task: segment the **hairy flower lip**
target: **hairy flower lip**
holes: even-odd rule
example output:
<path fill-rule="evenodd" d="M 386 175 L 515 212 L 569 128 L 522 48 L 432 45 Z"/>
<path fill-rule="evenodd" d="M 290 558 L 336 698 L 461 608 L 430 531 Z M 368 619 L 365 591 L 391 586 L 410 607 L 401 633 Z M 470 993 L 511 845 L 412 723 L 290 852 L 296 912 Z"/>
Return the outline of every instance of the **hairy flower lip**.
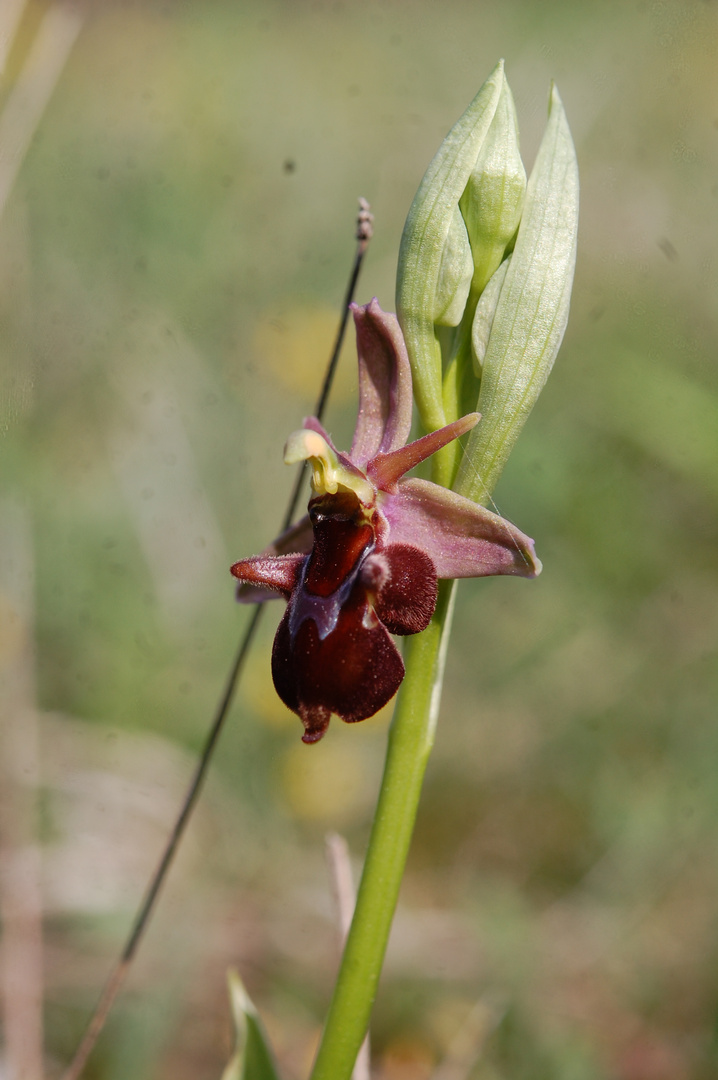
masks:
<path fill-rule="evenodd" d="M 289 602 L 275 637 L 272 659 L 273 682 L 281 699 L 303 720 L 305 743 L 322 738 L 332 713 L 351 723 L 370 717 L 392 698 L 403 678 L 404 665 L 390 635 L 418 633 L 428 625 L 436 604 L 438 579 L 503 574 L 535 577 L 541 570 L 531 540 L 506 520 L 450 490 L 404 474 L 439 449 L 476 426 L 480 418 L 475 412 L 408 444 L 411 419 L 411 374 L 402 335 L 395 317 L 383 312 L 375 299 L 365 306 L 352 308 L 357 330 L 360 398 L 357 423 L 350 454 L 339 452 L 318 420 L 310 416 L 286 443 L 290 461 L 310 460 L 314 490 L 308 516 L 281 537 L 262 554 L 233 564 L 232 573 L 239 580 L 238 599 L 246 601 L 281 595 Z"/>

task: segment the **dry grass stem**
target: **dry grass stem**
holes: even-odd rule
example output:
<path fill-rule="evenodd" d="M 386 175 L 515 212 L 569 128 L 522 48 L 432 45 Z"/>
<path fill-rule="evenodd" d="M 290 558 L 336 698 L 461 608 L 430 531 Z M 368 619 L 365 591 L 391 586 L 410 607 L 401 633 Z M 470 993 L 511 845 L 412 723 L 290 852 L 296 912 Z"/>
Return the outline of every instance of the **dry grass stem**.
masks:
<path fill-rule="evenodd" d="M 327 862 L 329 866 L 337 910 L 340 933 L 340 943 L 342 948 L 351 924 L 356 899 L 347 840 L 337 833 L 329 833 L 325 840 Z M 370 1043 L 368 1033 L 359 1052 L 352 1076 L 352 1080 L 370 1080 L 371 1075 L 370 1062 Z"/>

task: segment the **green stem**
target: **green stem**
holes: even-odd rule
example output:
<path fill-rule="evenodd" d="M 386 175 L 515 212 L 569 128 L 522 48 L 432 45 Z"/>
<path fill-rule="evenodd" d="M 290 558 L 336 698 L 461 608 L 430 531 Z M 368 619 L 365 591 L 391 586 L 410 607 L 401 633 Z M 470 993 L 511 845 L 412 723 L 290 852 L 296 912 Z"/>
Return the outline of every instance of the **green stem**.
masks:
<path fill-rule="evenodd" d="M 311 1080 L 349 1080 L 368 1026 L 411 839 L 425 770 L 433 743 L 455 592 L 455 582 L 440 582 L 436 612 L 425 632 L 407 639 L 405 652 L 406 676 L 398 698 L 390 733 L 383 778 L 353 919 Z"/>
<path fill-rule="evenodd" d="M 444 372 L 442 388 L 444 412 L 448 422 L 476 409 L 479 395 L 480 381 L 474 374 L 472 355 L 472 327 L 480 293 L 472 288 L 461 322 L 450 334 L 446 334 L 441 341 L 444 358 Z M 463 449 L 457 440 L 439 450 L 434 458 L 434 471 L 440 471 L 442 479 L 436 479 L 442 486 L 451 487 L 458 471 Z"/>

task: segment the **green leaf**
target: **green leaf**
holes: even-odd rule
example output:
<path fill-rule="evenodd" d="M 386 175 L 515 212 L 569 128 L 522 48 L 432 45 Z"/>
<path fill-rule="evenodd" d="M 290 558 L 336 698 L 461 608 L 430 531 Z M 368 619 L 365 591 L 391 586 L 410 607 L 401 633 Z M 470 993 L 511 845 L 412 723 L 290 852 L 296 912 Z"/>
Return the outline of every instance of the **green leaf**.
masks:
<path fill-rule="evenodd" d="M 235 1051 L 223 1073 L 221 1080 L 279 1080 L 278 1075 L 264 1030 L 256 1008 L 249 997 L 237 972 L 232 969 L 228 974 L 228 982 L 230 1001 L 235 1027 Z"/>
<path fill-rule="evenodd" d="M 554 86 L 551 93 L 548 123 L 528 185 L 523 213 L 513 254 L 499 297 L 483 362 L 478 408 L 483 420 L 473 431 L 454 486 L 457 491 L 479 502 L 485 502 L 493 489 L 514 444 L 549 375 L 567 324 L 576 253 L 578 210 L 578 173 L 575 150 L 561 100 Z"/>

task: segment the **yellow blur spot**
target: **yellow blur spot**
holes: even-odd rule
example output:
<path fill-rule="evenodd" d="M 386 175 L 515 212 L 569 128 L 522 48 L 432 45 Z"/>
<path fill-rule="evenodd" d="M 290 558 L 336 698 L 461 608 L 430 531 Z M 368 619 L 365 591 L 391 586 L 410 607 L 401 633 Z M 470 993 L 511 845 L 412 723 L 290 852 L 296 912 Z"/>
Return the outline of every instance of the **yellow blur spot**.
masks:
<path fill-rule="evenodd" d="M 281 770 L 283 792 L 294 814 L 302 819 L 317 822 L 330 821 L 337 825 L 349 820 L 356 814 L 363 811 L 366 801 L 367 778 L 365 762 L 347 740 L 331 739 L 331 730 L 318 746 L 309 747 L 298 741 L 285 752 Z"/>
<path fill-rule="evenodd" d="M 386 1048 L 382 1056 L 381 1065 L 381 1075 L 384 1080 L 429 1080 L 434 1069 L 435 1059 L 432 1049 L 419 1038 L 400 1037 L 393 1040 Z"/>
<path fill-rule="evenodd" d="M 285 309 L 267 311 L 257 322 L 253 336 L 253 350 L 266 377 L 278 381 L 291 392 L 304 397 L 319 384 L 334 344 L 338 321 L 338 312 L 328 307 L 291 306 Z M 352 332 L 349 326 L 332 392 L 335 405 L 355 399 L 357 391 L 357 367 Z"/>
<path fill-rule="evenodd" d="M 280 770 L 283 793 L 294 815 L 303 820 L 330 824 L 335 828 L 366 817 L 374 803 L 380 778 L 385 736 L 393 710 L 393 700 L 375 716 L 356 724 L 346 725 L 337 717 L 333 717 L 327 735 L 317 744 L 308 746 L 300 742 L 301 726 L 297 728 L 297 740 L 285 752 Z M 298 726 L 299 719 L 291 717 Z"/>
<path fill-rule="evenodd" d="M 274 729 L 285 729 L 299 725 L 299 731 L 301 735 L 301 725 L 297 717 L 285 707 L 277 695 L 272 680 L 270 662 L 267 648 L 253 654 L 244 671 L 241 688 L 242 697 L 250 708 L 259 718 L 261 722 Z M 277 604 L 277 610 L 283 606 L 281 599 Z"/>

